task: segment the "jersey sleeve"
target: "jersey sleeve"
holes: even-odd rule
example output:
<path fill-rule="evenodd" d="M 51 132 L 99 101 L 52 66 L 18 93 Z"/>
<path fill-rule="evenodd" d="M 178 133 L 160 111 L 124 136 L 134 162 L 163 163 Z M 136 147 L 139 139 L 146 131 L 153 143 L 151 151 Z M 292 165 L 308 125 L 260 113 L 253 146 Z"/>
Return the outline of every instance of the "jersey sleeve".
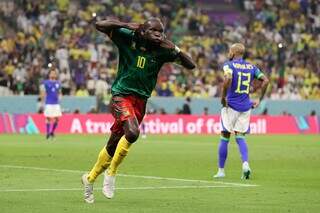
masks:
<path fill-rule="evenodd" d="M 259 79 L 264 76 L 264 75 L 259 68 L 255 67 L 254 68 L 254 77 L 257 79 Z"/>
<path fill-rule="evenodd" d="M 110 38 L 118 47 L 124 44 L 127 44 L 132 41 L 132 39 L 134 35 L 134 31 L 131 30 L 126 28 L 118 28 L 113 30 L 108 34 Z"/>
<path fill-rule="evenodd" d="M 229 63 L 225 63 L 223 66 L 223 68 L 224 76 L 228 76 L 232 77 L 233 71 Z"/>

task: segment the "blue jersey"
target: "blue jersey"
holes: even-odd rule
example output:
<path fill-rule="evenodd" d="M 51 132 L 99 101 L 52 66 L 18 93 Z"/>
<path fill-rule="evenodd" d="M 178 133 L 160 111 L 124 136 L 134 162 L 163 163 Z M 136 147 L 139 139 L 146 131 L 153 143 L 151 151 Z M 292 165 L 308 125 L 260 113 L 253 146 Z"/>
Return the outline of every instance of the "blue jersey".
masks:
<path fill-rule="evenodd" d="M 250 85 L 255 78 L 258 79 L 262 77 L 263 73 L 255 66 L 249 63 L 242 59 L 237 59 L 224 63 L 223 69 L 225 75 L 232 75 L 232 82 L 230 87 L 227 92 L 227 100 L 228 106 L 237 111 L 242 112 L 248 111 L 252 107 L 253 103 L 250 99 L 249 94 Z"/>
<path fill-rule="evenodd" d="M 44 80 L 42 83 L 44 87 L 46 93 L 46 97 L 45 104 L 59 104 L 59 92 L 60 94 L 61 85 L 59 81 L 53 80 Z"/>

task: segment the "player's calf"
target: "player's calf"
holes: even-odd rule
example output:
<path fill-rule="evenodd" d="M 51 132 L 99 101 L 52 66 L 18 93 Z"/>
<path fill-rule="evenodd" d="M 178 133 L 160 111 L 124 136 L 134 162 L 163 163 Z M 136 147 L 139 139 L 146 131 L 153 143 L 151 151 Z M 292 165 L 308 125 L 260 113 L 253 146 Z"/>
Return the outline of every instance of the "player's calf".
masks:
<path fill-rule="evenodd" d="M 116 149 L 119 142 L 119 141 L 123 135 L 123 133 L 114 133 L 112 132 L 110 137 L 107 143 L 107 148 L 108 154 L 112 157 L 113 157 Z"/>
<path fill-rule="evenodd" d="M 221 134 L 219 148 L 218 159 L 218 171 L 216 175 L 214 175 L 214 178 L 221 178 L 225 177 L 224 166 L 225 168 L 225 163 L 227 158 L 228 152 L 228 146 L 230 138 L 230 133 L 228 132 L 222 132 Z"/>
<path fill-rule="evenodd" d="M 245 138 L 245 134 L 236 132 L 236 141 L 238 145 L 239 150 L 243 164 L 242 167 L 242 179 L 248 179 L 250 178 L 251 170 L 249 166 L 248 159 L 248 149 L 247 144 Z"/>

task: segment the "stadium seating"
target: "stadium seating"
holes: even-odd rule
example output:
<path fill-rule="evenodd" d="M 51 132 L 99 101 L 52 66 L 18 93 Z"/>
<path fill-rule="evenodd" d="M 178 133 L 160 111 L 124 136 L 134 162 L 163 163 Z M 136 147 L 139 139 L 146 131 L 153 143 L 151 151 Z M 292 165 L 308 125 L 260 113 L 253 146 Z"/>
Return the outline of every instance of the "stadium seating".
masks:
<path fill-rule="evenodd" d="M 45 77 L 49 69 L 58 69 L 63 89 L 63 93 L 78 96 L 96 95 L 100 97 L 110 98 L 108 91 L 116 75 L 117 59 L 117 53 L 115 48 L 109 40 L 95 30 L 94 23 L 97 18 L 101 19 L 111 15 L 126 21 L 142 22 L 149 17 L 156 16 L 162 18 L 167 28 L 166 32 L 170 38 L 178 44 L 183 50 L 188 51 L 197 63 L 198 67 L 190 73 L 178 66 L 168 65 L 164 66 L 159 76 L 159 81 L 153 96 L 164 96 L 217 97 L 220 93 L 220 83 L 222 78 L 221 65 L 226 59 L 226 53 L 229 43 L 240 41 L 246 44 L 248 51 L 248 59 L 257 64 L 263 71 L 269 75 L 272 81 L 267 95 L 272 99 L 320 99 L 320 63 L 317 59 L 320 55 L 320 6 L 314 1 L 263 1 L 257 0 L 231 1 L 217 0 L 218 7 L 211 10 L 206 7 L 207 1 L 202 0 L 194 1 L 181 0 L 177 1 L 111 1 L 93 0 L 87 1 L 61 0 L 9 1 L 1 1 L 0 8 L 0 96 L 14 94 L 26 95 L 39 93 L 39 84 Z M 220 22 L 219 17 L 228 17 L 226 22 Z M 238 17 L 232 22 L 231 17 Z"/>

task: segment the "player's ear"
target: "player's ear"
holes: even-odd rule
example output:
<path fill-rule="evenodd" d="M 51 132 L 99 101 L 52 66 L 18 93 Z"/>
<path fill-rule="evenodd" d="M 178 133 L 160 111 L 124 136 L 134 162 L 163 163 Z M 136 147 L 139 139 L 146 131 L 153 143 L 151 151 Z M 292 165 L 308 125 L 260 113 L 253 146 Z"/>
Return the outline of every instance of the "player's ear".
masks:
<path fill-rule="evenodd" d="M 145 34 L 145 28 L 144 24 L 141 24 L 137 30 L 137 32 L 141 35 L 139 36 L 144 36 Z"/>

